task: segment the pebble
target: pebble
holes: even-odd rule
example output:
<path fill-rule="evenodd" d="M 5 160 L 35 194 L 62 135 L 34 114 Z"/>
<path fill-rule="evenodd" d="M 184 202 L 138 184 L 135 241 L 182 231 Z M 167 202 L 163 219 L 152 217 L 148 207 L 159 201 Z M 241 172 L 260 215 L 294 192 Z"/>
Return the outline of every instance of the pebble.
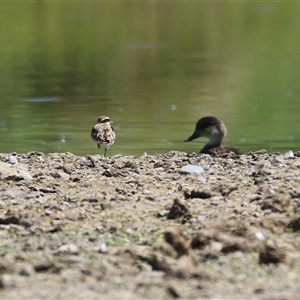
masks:
<path fill-rule="evenodd" d="M 286 152 L 283 156 L 284 159 L 293 158 L 294 156 L 293 152 L 294 151 L 290 150 Z"/>
<path fill-rule="evenodd" d="M 79 252 L 79 247 L 74 244 L 66 244 L 61 246 L 56 250 L 53 252 L 56 254 L 64 253 L 73 254 L 78 254 Z"/>
<path fill-rule="evenodd" d="M 143 191 L 143 194 L 150 194 L 150 192 L 146 187 Z"/>
<path fill-rule="evenodd" d="M 99 252 L 103 253 L 107 253 L 108 251 L 108 250 L 107 246 L 105 242 L 100 242 L 99 247 Z"/>
<path fill-rule="evenodd" d="M 265 237 L 261 231 L 258 231 L 254 234 L 256 239 L 261 241 L 265 240 Z"/>
<path fill-rule="evenodd" d="M 202 176 L 202 177 L 199 178 L 199 181 L 204 184 L 208 181 L 207 180 L 206 178 Z"/>
<path fill-rule="evenodd" d="M 0 281 L 0 287 L 1 289 L 8 288 L 12 288 L 16 286 L 16 281 L 14 276 L 10 274 L 3 274 L 2 276 L 1 274 Z"/>
<path fill-rule="evenodd" d="M 16 156 L 12 155 L 10 155 L 9 158 L 10 163 L 13 164 L 17 164 L 18 162 L 18 160 Z"/>
<path fill-rule="evenodd" d="M 99 237 L 98 248 L 98 252 L 102 253 L 106 253 L 108 252 L 108 248 L 105 241 L 105 236 L 102 234 L 100 234 Z"/>
<path fill-rule="evenodd" d="M 136 232 L 135 231 L 133 228 L 129 227 L 127 229 L 126 227 L 126 232 L 131 235 L 132 235 Z"/>
<path fill-rule="evenodd" d="M 24 276 L 29 276 L 27 277 L 34 275 L 35 271 L 32 265 L 28 264 L 24 264 L 21 268 L 19 272 L 19 275 Z"/>
<path fill-rule="evenodd" d="M 204 172 L 203 168 L 195 165 L 185 165 L 187 166 L 183 166 L 179 171 L 180 174 L 200 174 Z"/>
<path fill-rule="evenodd" d="M 63 211 L 67 210 L 69 206 L 69 204 L 68 203 L 64 201 L 64 202 L 61 203 L 59 207 L 60 210 Z"/>

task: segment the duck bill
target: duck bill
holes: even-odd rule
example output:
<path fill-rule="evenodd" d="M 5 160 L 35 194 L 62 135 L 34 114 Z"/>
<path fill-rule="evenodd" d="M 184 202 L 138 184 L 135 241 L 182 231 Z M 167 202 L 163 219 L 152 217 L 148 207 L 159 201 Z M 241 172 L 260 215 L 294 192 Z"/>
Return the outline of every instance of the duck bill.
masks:
<path fill-rule="evenodd" d="M 190 136 L 190 137 L 185 140 L 184 141 L 184 142 L 188 142 L 200 137 L 200 134 L 199 134 L 195 132 L 194 131 L 193 135 Z"/>

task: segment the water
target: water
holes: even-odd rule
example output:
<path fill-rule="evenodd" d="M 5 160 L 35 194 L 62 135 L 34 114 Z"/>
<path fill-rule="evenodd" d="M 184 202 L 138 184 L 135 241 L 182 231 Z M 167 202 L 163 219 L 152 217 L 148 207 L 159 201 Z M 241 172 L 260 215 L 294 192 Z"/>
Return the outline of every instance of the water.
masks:
<path fill-rule="evenodd" d="M 46 2 L 26 3 L 0 3 L 0 106 L 0 152 L 26 152 L 30 151 L 59 152 L 68 151 L 78 155 L 102 153 L 90 140 L 90 131 L 99 115 L 107 115 L 114 121 L 117 136 L 116 143 L 109 149 L 108 154 L 135 155 L 165 153 L 171 150 L 198 152 L 205 142 L 204 138 L 188 143 L 182 143 L 193 132 L 195 123 L 200 117 L 211 115 L 219 117 L 227 125 L 228 133 L 223 145 L 237 147 L 246 152 L 265 148 L 268 152 L 294 150 L 300 150 L 300 118 L 298 112 L 300 108 L 300 32 L 300 3 L 214 3 L 174 3 L 164 2 L 126 3 L 122 2 L 110 3 L 85 2 L 61 3 Z"/>

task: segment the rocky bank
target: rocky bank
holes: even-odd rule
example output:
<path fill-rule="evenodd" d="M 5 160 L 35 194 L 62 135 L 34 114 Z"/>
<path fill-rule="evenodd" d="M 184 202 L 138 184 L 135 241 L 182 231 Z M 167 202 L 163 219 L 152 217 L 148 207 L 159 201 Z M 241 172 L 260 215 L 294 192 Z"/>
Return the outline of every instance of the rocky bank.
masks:
<path fill-rule="evenodd" d="M 134 157 L 115 156 L 106 158 L 99 155 L 79 157 L 69 153 L 58 153 L 46 154 L 35 152 L 24 154 L 0 154 L 0 296 L 4 299 L 100 299 L 210 299 L 296 299 L 300 291 L 300 184 L 300 156 L 297 152 L 294 157 L 284 156 L 277 153 L 271 155 L 263 151 L 241 155 L 226 154 L 222 157 L 174 152 L 165 155 Z"/>

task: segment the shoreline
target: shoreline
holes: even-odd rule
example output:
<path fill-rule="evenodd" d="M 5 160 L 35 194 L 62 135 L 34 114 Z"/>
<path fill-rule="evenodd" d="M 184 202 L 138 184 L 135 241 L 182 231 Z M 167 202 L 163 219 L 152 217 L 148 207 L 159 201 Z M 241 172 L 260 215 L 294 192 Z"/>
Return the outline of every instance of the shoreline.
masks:
<path fill-rule="evenodd" d="M 300 218 L 300 192 L 299 185 L 300 163 L 299 152 L 295 153 L 295 157 L 285 159 L 284 155 L 270 154 L 260 151 L 241 156 L 229 155 L 217 157 L 172 151 L 163 155 L 125 156 L 117 155 L 105 158 L 100 155 L 77 156 L 70 153 L 50 153 L 30 152 L 26 154 L 0 154 L 1 198 L 0 202 L 1 254 L 2 259 L 1 296 L 7 299 L 55 298 L 98 298 L 100 294 L 103 299 L 117 298 L 121 293 L 123 299 L 184 298 L 249 298 L 262 299 L 286 297 L 296 297 L 299 292 L 298 285 L 300 258 Z M 197 166 L 199 174 L 184 175 L 179 173 L 180 168 L 188 165 Z"/>

